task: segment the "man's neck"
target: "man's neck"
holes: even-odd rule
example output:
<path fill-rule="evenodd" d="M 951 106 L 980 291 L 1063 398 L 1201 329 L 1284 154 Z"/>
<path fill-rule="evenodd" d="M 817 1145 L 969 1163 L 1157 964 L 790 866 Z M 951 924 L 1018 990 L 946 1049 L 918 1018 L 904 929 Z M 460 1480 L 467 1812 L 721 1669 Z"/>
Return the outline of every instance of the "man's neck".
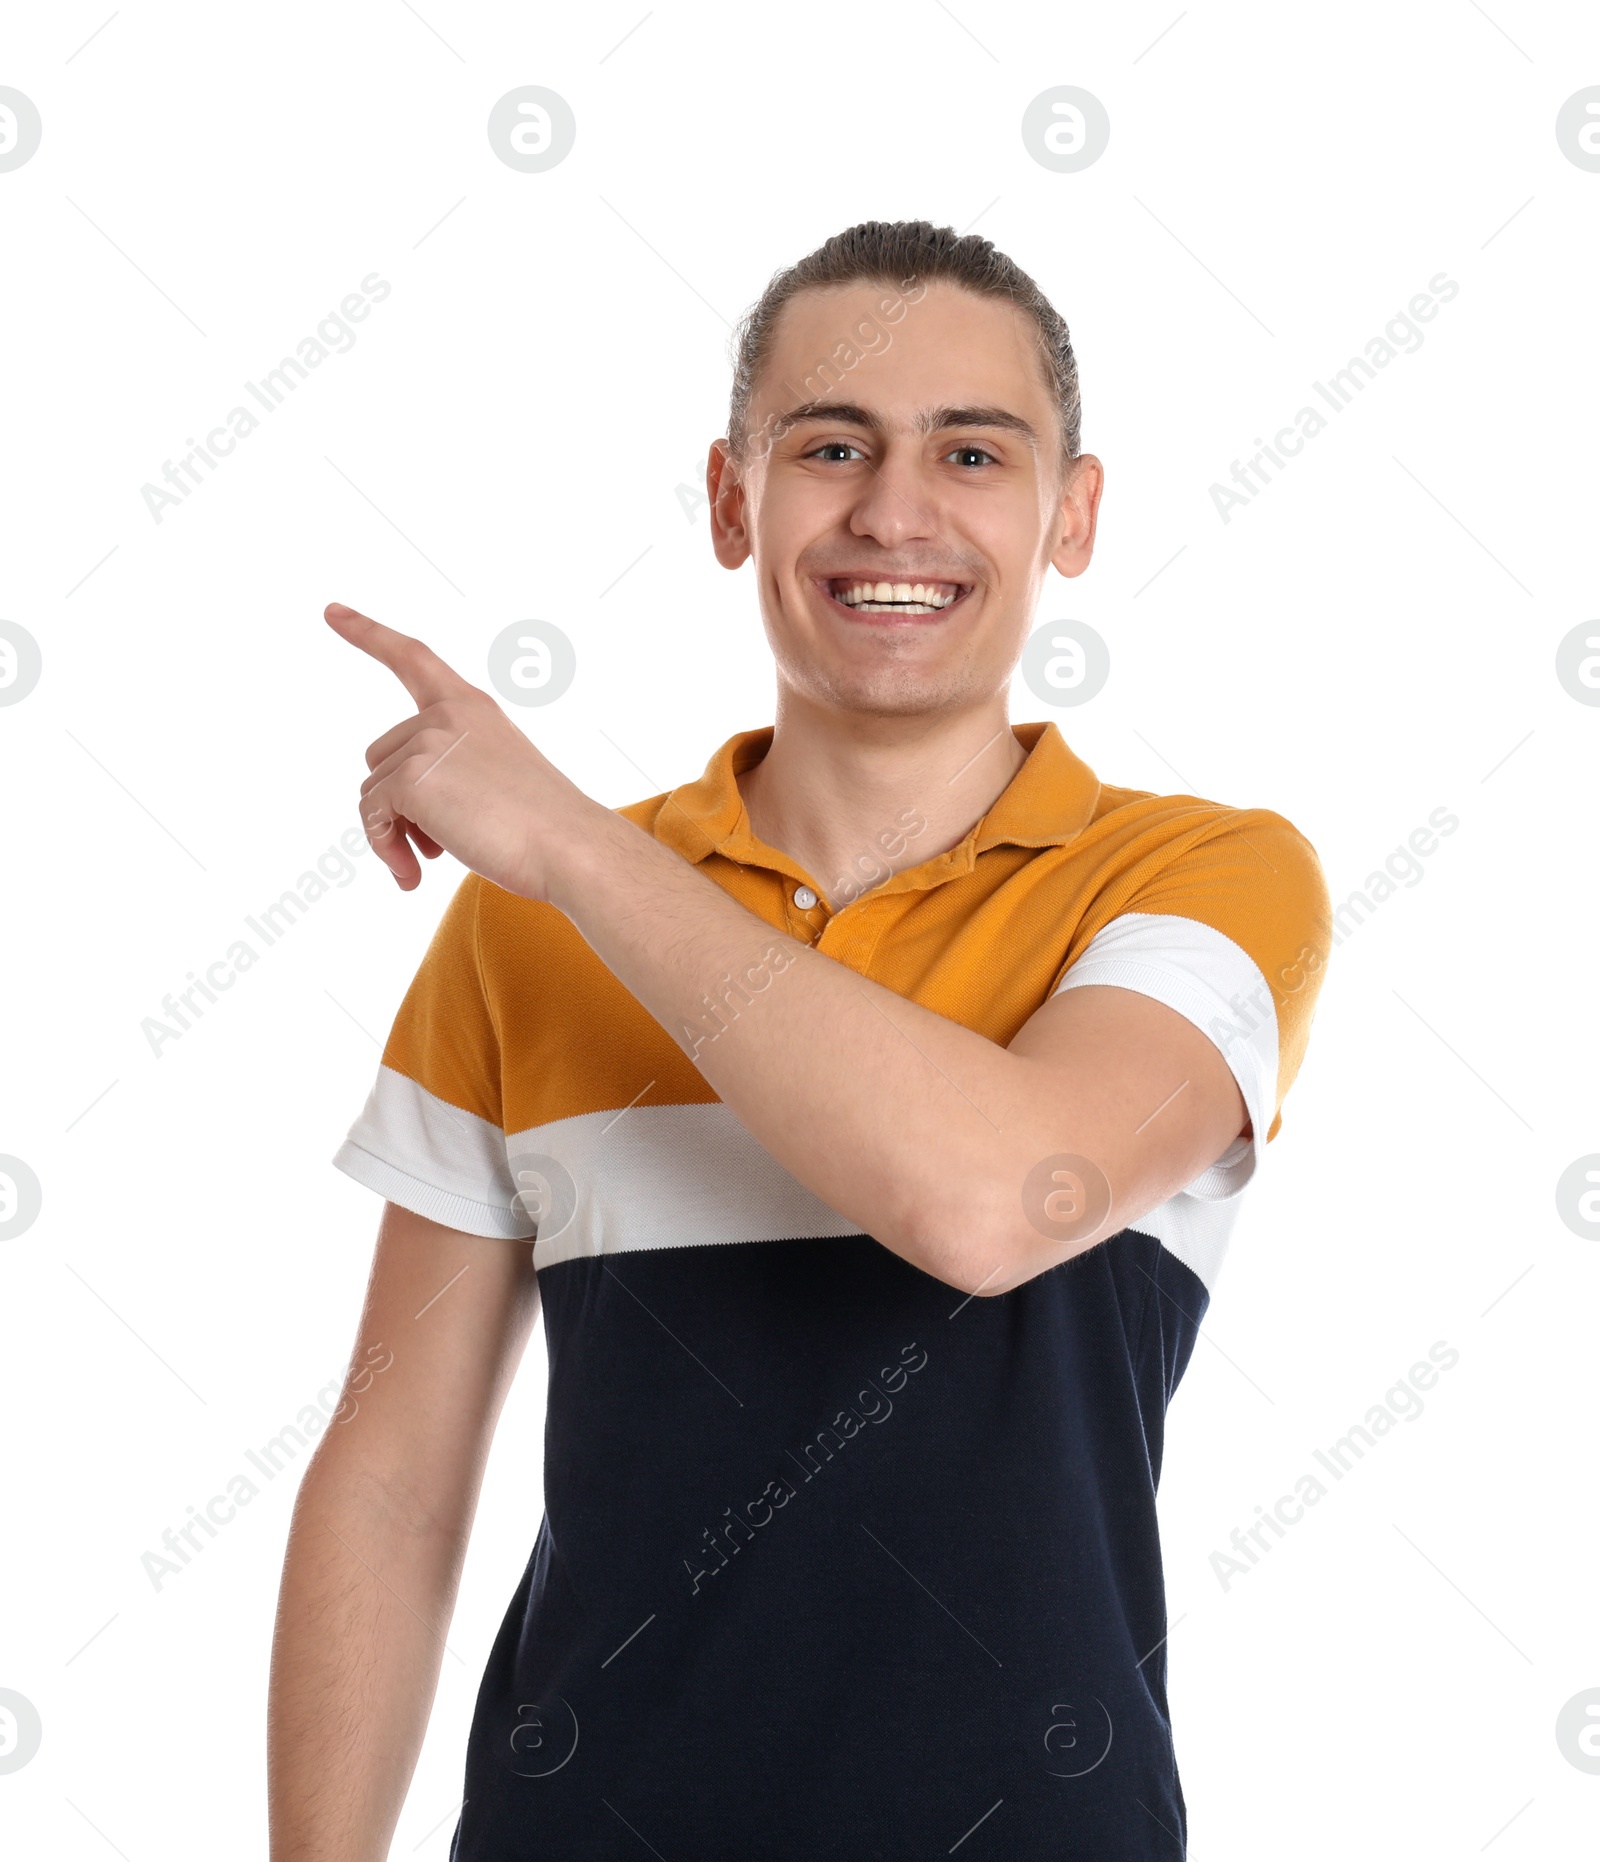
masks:
<path fill-rule="evenodd" d="M 981 708 L 930 717 L 860 716 L 789 701 L 781 695 L 772 743 L 765 757 L 737 778 L 753 834 L 799 863 L 836 907 L 895 873 L 945 852 L 960 842 L 1009 784 L 1029 753 L 1010 730 L 1002 697 Z"/>

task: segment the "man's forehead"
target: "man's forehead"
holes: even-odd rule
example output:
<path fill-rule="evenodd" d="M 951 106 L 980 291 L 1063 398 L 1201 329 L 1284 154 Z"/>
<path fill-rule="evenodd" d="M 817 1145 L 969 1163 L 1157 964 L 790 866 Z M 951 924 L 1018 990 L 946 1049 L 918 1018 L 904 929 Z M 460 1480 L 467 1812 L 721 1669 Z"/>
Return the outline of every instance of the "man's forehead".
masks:
<path fill-rule="evenodd" d="M 770 422 L 823 418 L 884 432 L 933 432 L 953 424 L 1008 428 L 1036 441 L 1040 404 L 1051 398 L 1030 320 L 1016 305 L 936 281 L 914 298 L 885 282 L 863 280 L 847 285 L 802 290 L 782 308 L 755 392 Z"/>

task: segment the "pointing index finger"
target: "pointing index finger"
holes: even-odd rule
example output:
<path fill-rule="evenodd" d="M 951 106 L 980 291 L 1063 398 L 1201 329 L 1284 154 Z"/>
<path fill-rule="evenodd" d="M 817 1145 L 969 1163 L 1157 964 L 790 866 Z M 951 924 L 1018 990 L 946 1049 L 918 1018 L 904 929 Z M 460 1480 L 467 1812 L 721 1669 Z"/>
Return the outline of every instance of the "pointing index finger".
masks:
<path fill-rule="evenodd" d="M 388 627 L 340 602 L 326 606 L 323 617 L 348 641 L 387 667 L 402 683 L 420 710 L 472 687 L 421 640 Z"/>

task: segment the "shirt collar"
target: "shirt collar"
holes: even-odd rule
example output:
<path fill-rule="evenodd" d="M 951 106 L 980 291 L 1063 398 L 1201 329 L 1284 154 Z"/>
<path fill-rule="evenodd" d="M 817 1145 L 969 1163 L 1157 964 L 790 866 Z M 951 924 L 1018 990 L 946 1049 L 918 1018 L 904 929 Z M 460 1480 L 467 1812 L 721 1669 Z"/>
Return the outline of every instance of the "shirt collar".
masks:
<path fill-rule="evenodd" d="M 1010 727 L 1028 755 L 1007 786 L 959 845 L 935 860 L 945 876 L 970 869 L 977 855 L 1001 844 L 1040 847 L 1064 844 L 1083 830 L 1093 818 L 1101 787 L 1093 771 L 1070 749 L 1054 722 L 1018 722 Z M 766 755 L 774 733 L 771 725 L 734 734 L 712 755 L 702 776 L 671 791 L 655 819 L 655 836 L 696 864 L 714 851 L 741 864 L 769 867 L 803 880 L 809 877 L 786 856 L 754 836 L 735 778 Z"/>

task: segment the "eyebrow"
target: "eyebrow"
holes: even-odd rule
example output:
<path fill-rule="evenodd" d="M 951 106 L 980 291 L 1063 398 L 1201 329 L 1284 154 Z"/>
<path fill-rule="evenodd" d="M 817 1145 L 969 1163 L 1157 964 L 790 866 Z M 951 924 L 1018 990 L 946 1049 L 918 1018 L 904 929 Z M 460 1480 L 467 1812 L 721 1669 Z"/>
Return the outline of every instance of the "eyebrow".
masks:
<path fill-rule="evenodd" d="M 1035 428 L 1022 417 L 1000 406 L 926 407 L 912 417 L 910 431 L 928 435 L 955 428 L 987 428 L 1019 433 L 1035 449 L 1040 441 Z M 879 435 L 889 431 L 888 425 L 872 411 L 855 404 L 826 401 L 805 402 L 776 417 L 773 424 L 781 430 L 812 420 L 859 427 Z"/>

